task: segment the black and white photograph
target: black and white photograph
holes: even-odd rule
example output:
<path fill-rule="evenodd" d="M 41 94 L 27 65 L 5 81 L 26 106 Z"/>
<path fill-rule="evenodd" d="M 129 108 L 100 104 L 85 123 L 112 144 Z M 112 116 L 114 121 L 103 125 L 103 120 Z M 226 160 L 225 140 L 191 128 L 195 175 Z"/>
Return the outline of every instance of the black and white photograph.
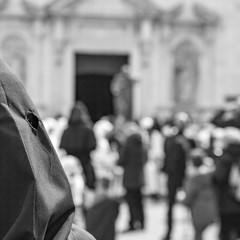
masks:
<path fill-rule="evenodd" d="M 0 0 L 0 240 L 240 240 L 240 0 Z"/>

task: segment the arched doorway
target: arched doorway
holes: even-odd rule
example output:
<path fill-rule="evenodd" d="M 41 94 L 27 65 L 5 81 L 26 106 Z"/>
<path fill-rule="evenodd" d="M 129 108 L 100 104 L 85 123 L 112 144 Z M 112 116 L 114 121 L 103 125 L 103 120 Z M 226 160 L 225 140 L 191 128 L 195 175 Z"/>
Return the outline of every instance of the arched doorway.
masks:
<path fill-rule="evenodd" d="M 77 54 L 76 57 L 76 101 L 80 100 L 85 103 L 88 109 L 92 119 L 95 122 L 103 116 L 114 115 L 113 100 L 113 96 L 110 88 L 112 80 L 116 73 L 119 72 L 122 66 L 128 63 L 128 55 L 103 55 L 81 54 Z"/>

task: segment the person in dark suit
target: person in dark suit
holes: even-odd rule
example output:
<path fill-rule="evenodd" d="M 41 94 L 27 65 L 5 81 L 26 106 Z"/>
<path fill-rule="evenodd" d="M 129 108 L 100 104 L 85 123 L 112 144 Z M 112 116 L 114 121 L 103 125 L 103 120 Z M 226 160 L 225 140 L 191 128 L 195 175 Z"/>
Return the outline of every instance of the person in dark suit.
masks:
<path fill-rule="evenodd" d="M 121 150 L 119 162 L 119 165 L 123 167 L 124 172 L 123 177 L 123 185 L 126 190 L 126 199 L 129 209 L 130 216 L 129 227 L 126 231 L 130 231 L 144 228 L 144 220 L 143 199 L 141 189 L 144 184 L 144 165 L 147 160 L 147 150 L 143 142 L 141 134 L 137 131 L 133 132 L 127 137 L 126 141 Z"/>
<path fill-rule="evenodd" d="M 82 230 L 80 230 L 73 225 L 74 206 L 68 181 L 57 156 L 43 126 L 42 122 L 36 109 L 26 92 L 22 83 L 12 72 L 4 61 L 0 59 L 0 157 L 0 239 L 5 240 L 18 240 L 22 239 L 27 240 L 43 240 L 73 240 L 77 239 L 91 240 L 95 239 Z"/>
<path fill-rule="evenodd" d="M 87 231 L 93 235 L 97 240 L 116 240 L 116 222 L 119 212 L 119 208 L 120 200 L 115 196 L 110 194 L 111 186 L 111 180 L 106 177 L 100 177 L 97 182 L 97 184 L 94 198 L 91 205 L 86 209 L 86 227 Z"/>
<path fill-rule="evenodd" d="M 165 159 L 164 160 L 162 171 L 166 174 L 168 178 L 167 183 L 168 194 L 167 201 L 168 206 L 167 221 L 167 233 L 163 240 L 168 240 L 171 238 L 173 218 L 173 208 L 176 201 L 176 195 L 178 190 L 182 187 L 184 178 L 185 178 L 185 173 L 186 163 L 189 147 L 189 143 L 184 134 L 184 130 L 186 122 L 184 117 L 183 119 L 181 115 L 177 115 L 174 120 L 174 126 L 175 132 L 171 135 L 166 137 L 164 144 Z"/>
<path fill-rule="evenodd" d="M 240 239 L 240 183 L 239 179 L 240 169 L 240 130 L 234 127 L 227 127 L 225 129 L 222 147 L 222 154 L 216 162 L 216 168 L 213 176 L 213 180 L 216 188 L 218 204 L 219 209 L 220 225 L 220 240 L 225 240 Z"/>

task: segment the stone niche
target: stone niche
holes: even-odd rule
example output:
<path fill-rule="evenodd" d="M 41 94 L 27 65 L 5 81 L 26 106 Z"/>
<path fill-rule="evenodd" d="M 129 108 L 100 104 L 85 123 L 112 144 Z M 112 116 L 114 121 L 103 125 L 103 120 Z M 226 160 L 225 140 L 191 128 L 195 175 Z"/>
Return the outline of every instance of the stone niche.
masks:
<path fill-rule="evenodd" d="M 165 11 L 163 19 L 162 30 L 162 37 L 163 43 L 169 47 L 172 61 L 171 66 L 171 87 L 170 94 L 172 97 L 173 109 L 177 111 L 179 110 L 191 112 L 196 112 L 199 107 L 199 112 L 200 110 L 201 102 L 200 95 L 204 94 L 200 87 L 203 80 L 203 75 L 210 78 L 209 73 L 202 72 L 201 66 L 205 64 L 206 58 L 202 58 L 200 54 L 204 54 L 204 49 L 208 49 L 209 45 L 214 44 L 216 30 L 218 29 L 220 19 L 218 15 L 201 4 L 189 2 L 190 3 L 181 4 L 177 5 L 170 9 Z"/>

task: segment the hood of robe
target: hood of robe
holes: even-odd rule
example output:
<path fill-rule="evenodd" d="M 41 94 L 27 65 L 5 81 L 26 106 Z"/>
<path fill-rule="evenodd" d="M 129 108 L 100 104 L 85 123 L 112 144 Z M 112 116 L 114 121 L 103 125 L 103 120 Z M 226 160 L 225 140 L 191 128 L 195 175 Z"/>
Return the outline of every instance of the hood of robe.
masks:
<path fill-rule="evenodd" d="M 67 179 L 57 156 L 52 146 L 37 112 L 32 102 L 28 96 L 21 81 L 12 72 L 2 59 L 0 59 L 0 239 L 7 240 L 31 239 L 46 240 L 52 240 L 67 239 L 71 228 L 74 209 L 70 187 Z"/>

